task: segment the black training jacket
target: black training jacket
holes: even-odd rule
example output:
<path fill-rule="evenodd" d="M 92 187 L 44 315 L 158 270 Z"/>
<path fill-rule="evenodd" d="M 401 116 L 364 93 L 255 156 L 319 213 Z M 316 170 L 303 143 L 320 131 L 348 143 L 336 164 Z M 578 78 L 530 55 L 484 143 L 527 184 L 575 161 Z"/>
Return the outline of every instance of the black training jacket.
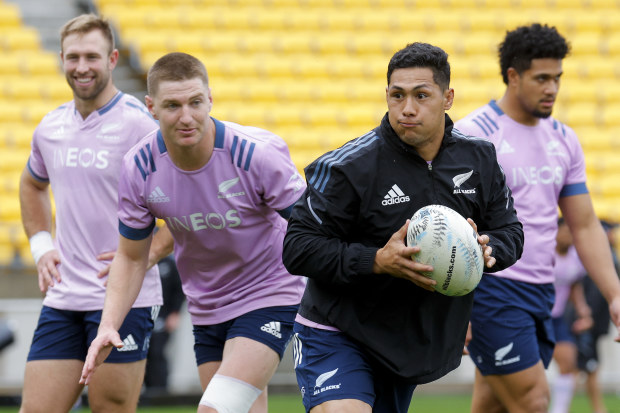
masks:
<path fill-rule="evenodd" d="M 486 140 L 465 136 L 453 128 L 452 120 L 446 114 L 446 128 L 441 148 L 430 166 L 419 156 L 414 148 L 403 143 L 392 129 L 386 115 L 379 127 L 322 156 L 305 168 L 307 190 L 293 209 L 284 242 L 283 261 L 290 273 L 309 277 L 299 312 L 305 318 L 318 323 L 335 326 L 363 347 L 374 363 L 411 382 L 419 384 L 436 380 L 460 365 L 474 293 L 458 298 L 427 291 L 406 280 L 383 274 L 372 274 L 375 255 L 418 209 L 428 204 L 443 204 L 474 220 L 480 234 L 488 234 L 497 262 L 492 271 L 499 271 L 515 263 L 522 253 L 524 237 L 503 172 L 497 162 L 493 144 Z M 458 177 L 470 172 L 471 176 L 464 181 Z"/>

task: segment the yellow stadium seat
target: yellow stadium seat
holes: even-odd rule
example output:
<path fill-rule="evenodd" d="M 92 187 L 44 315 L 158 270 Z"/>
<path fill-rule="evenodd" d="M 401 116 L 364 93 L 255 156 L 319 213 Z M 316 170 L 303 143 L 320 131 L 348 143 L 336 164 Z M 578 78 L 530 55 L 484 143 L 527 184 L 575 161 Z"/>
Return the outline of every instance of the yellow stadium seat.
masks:
<path fill-rule="evenodd" d="M 314 38 L 306 33 L 294 33 L 294 32 L 286 36 L 280 36 L 276 34 L 269 34 L 271 48 L 270 52 L 281 54 L 303 54 L 318 53 L 328 51 L 323 49 L 325 46 L 321 44 L 321 39 Z M 340 51 L 344 52 L 344 46 L 340 46 Z M 336 38 L 334 43 L 337 43 Z"/>
<path fill-rule="evenodd" d="M 39 33 L 35 29 L 22 26 L 18 28 L 4 29 L 0 30 L 0 50 L 11 51 L 24 51 L 29 50 L 34 51 L 41 50 L 41 45 Z"/>
<path fill-rule="evenodd" d="M 581 128 L 575 129 L 584 150 L 584 151 L 592 153 L 599 151 L 605 151 L 616 152 L 620 147 L 620 128 L 616 127 L 602 127 Z"/>
<path fill-rule="evenodd" d="M 308 31 L 317 32 L 321 30 L 321 21 L 315 13 L 308 13 L 308 9 L 299 9 L 297 6 L 288 10 L 284 23 L 285 29 L 291 33 L 295 31 Z"/>
<path fill-rule="evenodd" d="M 597 79 L 601 80 L 606 79 L 612 80 L 620 78 L 620 56 L 616 57 L 610 57 L 599 56 L 595 57 L 589 58 L 582 60 L 582 64 L 586 67 L 587 72 L 586 77 L 593 79 Z"/>
<path fill-rule="evenodd" d="M 606 198 L 620 197 L 620 173 L 615 173 L 617 174 L 604 175 L 588 181 L 588 187 L 594 197 L 595 196 Z"/>
<path fill-rule="evenodd" d="M 21 17 L 21 13 L 18 5 L 4 1 L 5 2 L 0 2 L 0 29 L 9 28 L 13 28 L 20 27 L 22 23 Z"/>
<path fill-rule="evenodd" d="M 597 108 L 600 112 L 601 119 L 600 120 L 601 125 L 607 127 L 620 127 L 620 115 L 619 117 L 620 104 L 616 103 L 608 103 L 610 104 L 602 105 Z"/>
<path fill-rule="evenodd" d="M 610 81 L 605 81 L 601 82 L 595 83 L 593 87 L 597 87 L 598 91 L 599 101 L 601 104 L 620 103 L 620 83 L 616 81 L 608 82 Z M 620 65 L 617 67 L 620 68 Z"/>
<path fill-rule="evenodd" d="M 20 220 L 20 209 L 19 198 L 15 197 L 13 193 L 10 195 L 0 195 L 0 221 L 5 222 L 15 222 Z"/>
<path fill-rule="evenodd" d="M 604 48 L 603 42 L 599 33 L 584 32 L 579 35 L 571 39 L 571 52 L 573 56 L 580 56 L 599 55 Z"/>
<path fill-rule="evenodd" d="M 612 222 L 620 222 L 620 198 L 617 197 L 609 199 L 601 197 L 593 197 L 593 202 L 594 208 L 596 215 L 602 219 L 605 219 Z"/>
<path fill-rule="evenodd" d="M 352 8 L 347 14 L 348 21 L 342 29 L 335 28 L 329 31 L 324 31 L 324 33 L 330 33 L 337 29 L 342 34 L 357 34 L 361 35 L 370 31 L 388 31 L 394 29 L 398 29 L 398 20 L 395 15 L 391 21 L 385 17 L 385 14 L 376 9 L 369 9 L 359 7 L 361 8 Z M 319 20 L 319 28 L 315 31 L 319 33 L 324 29 L 325 21 Z M 329 12 L 327 8 L 326 12 Z"/>
<path fill-rule="evenodd" d="M 585 153 L 586 166 L 591 170 L 598 174 L 603 174 L 607 175 L 612 174 L 620 175 L 620 157 L 613 153 L 606 151 L 596 151 L 596 152 Z"/>
<path fill-rule="evenodd" d="M 589 127 L 598 125 L 601 121 L 601 115 L 599 109 L 594 105 L 582 102 L 578 103 L 577 102 L 569 104 L 564 107 L 563 102 L 558 102 L 554 111 L 554 115 L 559 121 L 571 126 L 572 127 Z"/>
<path fill-rule="evenodd" d="M 559 94 L 558 92 L 558 101 L 565 103 L 566 105 L 577 104 L 586 102 L 590 104 L 597 104 L 601 97 L 601 90 L 593 81 L 583 80 L 567 79 L 562 81 Z"/>
<path fill-rule="evenodd" d="M 604 50 L 605 54 L 606 54 L 614 58 L 620 58 L 620 31 L 617 31 L 612 34 L 605 36 Z"/>
<path fill-rule="evenodd" d="M 21 148 L 23 149 L 14 149 L 10 151 L 3 151 L 0 154 L 0 172 L 5 173 L 20 171 L 25 167 L 30 151 L 27 149 Z"/>
<path fill-rule="evenodd" d="M 66 79 L 62 76 L 53 76 L 55 77 L 44 78 L 39 84 L 39 90 L 41 98 L 47 100 L 59 101 L 64 102 L 72 100 L 73 98 L 72 90 L 68 85 Z"/>
<path fill-rule="evenodd" d="M 20 148 L 26 150 L 30 150 L 30 144 L 34 130 L 34 126 L 27 125 L 22 122 L 0 122 L 0 140 L 5 147 L 9 148 Z"/>
<path fill-rule="evenodd" d="M 2 174 L 0 181 L 0 194 L 5 194 L 17 198 L 18 196 L 20 176 L 22 171 L 20 170 L 18 171 L 13 171 L 7 172 Z"/>

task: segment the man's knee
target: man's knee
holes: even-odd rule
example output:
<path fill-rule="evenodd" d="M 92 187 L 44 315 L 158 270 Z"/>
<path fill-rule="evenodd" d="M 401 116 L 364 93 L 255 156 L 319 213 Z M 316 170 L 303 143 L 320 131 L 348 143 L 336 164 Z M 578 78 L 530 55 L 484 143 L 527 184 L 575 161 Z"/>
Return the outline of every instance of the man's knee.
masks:
<path fill-rule="evenodd" d="M 200 401 L 200 404 L 214 409 L 219 413 L 247 413 L 262 391 L 259 389 L 245 382 L 234 378 L 216 374 L 211 380 Z"/>

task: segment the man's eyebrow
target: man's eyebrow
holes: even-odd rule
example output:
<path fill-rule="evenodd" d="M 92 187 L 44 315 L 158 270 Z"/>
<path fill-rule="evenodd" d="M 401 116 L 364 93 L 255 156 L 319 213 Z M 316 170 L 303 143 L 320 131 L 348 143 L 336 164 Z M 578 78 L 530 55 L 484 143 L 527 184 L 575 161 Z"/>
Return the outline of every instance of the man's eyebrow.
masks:
<path fill-rule="evenodd" d="M 423 88 L 427 88 L 431 86 L 427 83 L 420 83 L 409 90 L 415 90 Z M 388 88 L 390 89 L 396 89 L 400 91 L 402 91 L 407 90 L 401 86 L 397 85 L 393 85 Z"/>

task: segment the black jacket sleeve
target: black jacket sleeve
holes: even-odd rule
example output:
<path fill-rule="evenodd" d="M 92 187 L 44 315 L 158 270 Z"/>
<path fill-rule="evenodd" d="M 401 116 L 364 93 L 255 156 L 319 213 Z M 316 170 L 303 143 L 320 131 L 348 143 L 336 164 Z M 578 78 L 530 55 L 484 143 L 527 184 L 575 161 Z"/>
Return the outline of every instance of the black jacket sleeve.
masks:
<path fill-rule="evenodd" d="M 354 223 L 359 210 L 359 197 L 354 188 L 339 170 L 331 170 L 330 184 L 325 188 L 315 188 L 311 183 L 293 209 L 284 241 L 283 262 L 290 273 L 304 276 L 320 281 L 338 285 L 350 284 L 372 275 L 372 269 L 378 248 L 365 246 L 357 242 L 346 242 L 350 235 L 355 232 Z M 312 173 L 312 164 L 306 172 L 306 177 Z"/>

